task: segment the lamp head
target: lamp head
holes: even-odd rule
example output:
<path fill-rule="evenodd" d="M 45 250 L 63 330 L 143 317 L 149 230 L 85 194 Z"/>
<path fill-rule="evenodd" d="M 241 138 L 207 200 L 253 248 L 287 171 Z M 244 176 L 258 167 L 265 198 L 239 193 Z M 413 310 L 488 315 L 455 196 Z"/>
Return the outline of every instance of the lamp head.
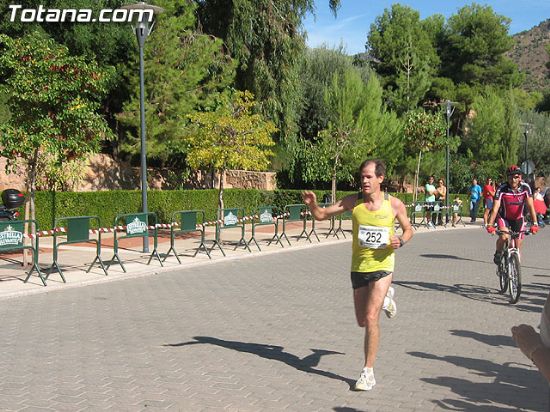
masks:
<path fill-rule="evenodd" d="M 154 25 L 154 15 L 161 13 L 165 10 L 160 7 L 148 4 L 144 2 L 137 3 L 123 6 L 119 8 L 128 10 L 131 23 L 141 47 L 145 40 L 152 30 Z"/>

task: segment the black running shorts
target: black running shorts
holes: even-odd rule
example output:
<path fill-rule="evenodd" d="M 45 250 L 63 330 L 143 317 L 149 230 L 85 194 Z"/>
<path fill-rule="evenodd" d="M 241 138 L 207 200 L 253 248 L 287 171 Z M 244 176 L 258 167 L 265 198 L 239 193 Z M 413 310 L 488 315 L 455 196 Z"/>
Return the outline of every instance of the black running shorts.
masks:
<path fill-rule="evenodd" d="M 351 272 L 351 280 L 353 289 L 356 289 L 367 286 L 371 281 L 377 281 L 384 277 L 392 274 L 392 272 L 386 271 L 376 271 L 372 272 Z"/>

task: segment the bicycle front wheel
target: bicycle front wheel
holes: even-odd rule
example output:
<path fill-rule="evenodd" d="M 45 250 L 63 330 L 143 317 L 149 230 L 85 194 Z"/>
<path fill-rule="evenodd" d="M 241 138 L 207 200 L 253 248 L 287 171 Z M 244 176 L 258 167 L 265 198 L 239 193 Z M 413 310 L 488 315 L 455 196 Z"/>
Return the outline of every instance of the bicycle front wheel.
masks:
<path fill-rule="evenodd" d="M 510 303 L 515 304 L 519 299 L 521 292 L 521 269 L 519 257 L 517 253 L 511 253 L 509 260 L 509 281 Z"/>
<path fill-rule="evenodd" d="M 500 264 L 497 267 L 497 274 L 499 278 L 499 282 L 500 288 L 499 293 L 503 294 L 507 291 L 508 285 L 508 277 L 509 279 L 506 258 L 505 256 L 502 256 Z"/>

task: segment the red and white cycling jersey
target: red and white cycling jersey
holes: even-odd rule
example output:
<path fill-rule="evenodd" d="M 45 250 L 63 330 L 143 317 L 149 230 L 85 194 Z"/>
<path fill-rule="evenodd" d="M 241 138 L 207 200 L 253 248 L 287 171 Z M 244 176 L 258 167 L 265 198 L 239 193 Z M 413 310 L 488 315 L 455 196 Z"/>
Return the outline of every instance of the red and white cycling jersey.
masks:
<path fill-rule="evenodd" d="M 494 199 L 500 201 L 500 206 L 498 214 L 502 219 L 509 220 L 518 220 L 523 219 L 524 206 L 525 206 L 528 197 L 532 197 L 532 191 L 529 185 L 522 181 L 516 191 L 507 183 L 501 184 L 497 190 Z"/>

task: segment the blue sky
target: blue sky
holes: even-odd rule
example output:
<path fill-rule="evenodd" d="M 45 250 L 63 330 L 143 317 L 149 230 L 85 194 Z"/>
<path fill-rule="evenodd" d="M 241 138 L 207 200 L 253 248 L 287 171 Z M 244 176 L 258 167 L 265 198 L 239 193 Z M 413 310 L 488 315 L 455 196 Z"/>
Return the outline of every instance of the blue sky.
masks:
<path fill-rule="evenodd" d="M 304 22 L 304 28 L 308 34 L 307 43 L 309 47 L 316 47 L 325 44 L 330 47 L 336 47 L 343 44 L 347 53 L 352 54 L 363 52 L 369 29 L 375 18 L 381 15 L 386 8 L 391 8 L 392 3 L 399 3 L 410 7 L 418 11 L 422 19 L 434 14 L 442 14 L 447 18 L 451 15 L 456 14 L 461 7 L 472 4 L 472 1 L 454 0 L 403 0 L 399 1 L 381 0 L 341 0 L 341 6 L 335 19 L 328 6 L 329 0 L 315 0 L 316 18 L 309 14 Z M 510 34 L 514 34 L 531 28 L 550 17 L 550 0 L 478 0 L 478 4 L 491 6 L 496 13 L 511 18 Z"/>

